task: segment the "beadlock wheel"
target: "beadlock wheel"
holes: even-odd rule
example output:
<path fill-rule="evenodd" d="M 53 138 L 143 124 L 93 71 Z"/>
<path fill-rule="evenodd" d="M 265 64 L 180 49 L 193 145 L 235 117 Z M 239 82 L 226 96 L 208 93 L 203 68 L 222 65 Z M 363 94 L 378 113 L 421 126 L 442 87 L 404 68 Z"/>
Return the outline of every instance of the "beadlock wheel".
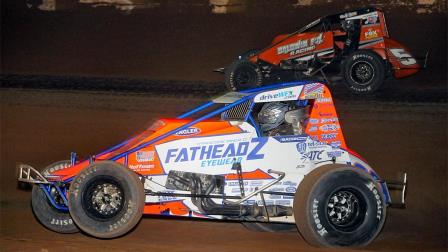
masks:
<path fill-rule="evenodd" d="M 365 61 L 359 61 L 357 62 L 351 66 L 350 73 L 351 80 L 357 84 L 362 86 L 366 86 L 367 85 L 371 82 L 375 75 L 374 68 L 369 62 Z"/>
<path fill-rule="evenodd" d="M 349 55 L 344 61 L 343 70 L 344 83 L 349 90 L 354 93 L 359 94 L 369 94 L 374 92 L 379 89 L 384 82 L 387 70 L 386 63 L 378 54 L 373 51 L 369 50 L 358 50 Z"/>
<path fill-rule="evenodd" d="M 386 206 L 380 186 L 366 173 L 358 168 L 335 164 L 320 167 L 314 170 L 304 177 L 297 190 L 294 201 L 294 216 L 298 230 L 302 236 L 309 244 L 319 247 L 356 247 L 365 246 L 372 242 L 382 229 L 386 216 Z"/>
<path fill-rule="evenodd" d="M 132 171 L 120 164 L 110 161 L 101 161 L 93 164 L 79 172 L 77 176 L 73 179 L 69 192 L 69 210 L 72 217 L 77 226 L 83 231 L 90 235 L 100 238 L 114 238 L 123 235 L 131 230 L 140 221 L 142 214 L 144 205 L 145 197 L 143 185 L 137 175 Z"/>

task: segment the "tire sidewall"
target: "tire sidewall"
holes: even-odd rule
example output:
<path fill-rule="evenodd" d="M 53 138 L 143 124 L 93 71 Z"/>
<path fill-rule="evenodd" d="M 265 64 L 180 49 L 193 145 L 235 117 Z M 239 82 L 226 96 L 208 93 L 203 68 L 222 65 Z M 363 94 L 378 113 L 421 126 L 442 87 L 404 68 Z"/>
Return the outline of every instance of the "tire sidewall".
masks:
<path fill-rule="evenodd" d="M 45 192 L 41 189 L 39 185 L 34 185 L 32 189 L 31 205 L 34 214 L 40 223 L 50 230 L 60 233 L 75 233 L 79 231 L 69 213 L 60 211 L 53 207 L 47 198 Z M 60 161 L 52 164 L 43 169 L 41 173 L 44 175 L 48 175 L 55 171 L 62 169 L 66 167 L 70 164 L 70 161 Z"/>
<path fill-rule="evenodd" d="M 69 209 L 73 219 L 80 229 L 93 236 L 100 238 L 114 238 L 122 235 L 126 233 L 136 225 L 141 218 L 144 204 L 144 195 L 143 186 L 136 175 L 125 167 L 111 161 L 104 161 L 95 163 L 81 171 L 75 178 L 72 183 L 69 192 Z M 98 220 L 87 213 L 86 208 L 83 202 L 83 198 L 88 188 L 100 176 L 112 178 L 118 183 L 122 190 L 125 197 L 123 207 L 116 215 L 109 219 Z"/>
<path fill-rule="evenodd" d="M 380 56 L 374 52 L 367 50 L 358 50 L 349 55 L 345 61 L 344 66 L 344 70 L 343 74 L 345 79 L 344 83 L 351 92 L 358 94 L 367 94 L 372 93 L 379 89 L 383 83 L 385 78 L 386 72 L 386 67 L 384 62 Z M 359 84 L 354 81 L 351 76 L 352 67 L 356 64 L 364 61 L 368 63 L 372 66 L 374 75 L 372 79 L 368 83 L 364 84 Z"/>
<path fill-rule="evenodd" d="M 225 74 L 226 85 L 229 90 L 235 91 L 258 87 L 258 86 L 262 85 L 263 79 L 262 73 L 258 67 L 253 63 L 244 58 L 235 61 L 231 64 Z M 254 83 L 250 83 L 243 86 L 236 80 L 241 71 L 251 71 L 255 78 L 256 79 Z"/>
<path fill-rule="evenodd" d="M 315 182 L 306 198 L 304 213 L 305 216 L 297 216 L 306 219 L 306 227 L 299 227 L 299 232 L 303 228 L 308 228 L 310 232 L 306 233 L 308 237 L 304 237 L 313 245 L 329 247 L 356 247 L 365 246 L 375 239 L 381 230 L 385 221 L 386 213 L 386 207 L 383 194 L 377 183 L 373 182 L 368 175 L 361 171 L 355 170 L 357 168 L 341 168 L 326 173 Z M 327 212 L 327 206 L 329 199 L 332 194 L 341 189 L 348 189 L 356 191 L 361 198 L 365 201 L 366 209 L 364 218 L 360 224 L 354 230 L 344 231 L 339 230 L 330 222 Z"/>

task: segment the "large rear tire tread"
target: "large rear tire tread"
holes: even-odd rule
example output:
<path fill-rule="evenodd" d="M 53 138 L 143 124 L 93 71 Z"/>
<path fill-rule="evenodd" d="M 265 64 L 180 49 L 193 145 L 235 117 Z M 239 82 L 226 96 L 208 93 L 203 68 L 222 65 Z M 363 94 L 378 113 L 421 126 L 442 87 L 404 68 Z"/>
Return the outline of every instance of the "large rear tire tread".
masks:
<path fill-rule="evenodd" d="M 359 247 L 366 246 L 374 240 L 381 230 L 385 221 L 386 215 L 386 206 L 381 188 L 379 184 L 373 181 L 370 175 L 360 169 L 344 165 L 326 165 L 316 169 L 306 176 L 299 186 L 294 201 L 294 215 L 298 229 L 303 238 L 310 244 L 317 247 Z M 338 219 L 339 215 L 334 215 L 332 208 L 334 204 L 334 196 L 343 193 L 351 194 L 352 204 L 347 219 Z M 348 209 L 347 207 L 343 208 L 338 207 L 338 209 Z"/>

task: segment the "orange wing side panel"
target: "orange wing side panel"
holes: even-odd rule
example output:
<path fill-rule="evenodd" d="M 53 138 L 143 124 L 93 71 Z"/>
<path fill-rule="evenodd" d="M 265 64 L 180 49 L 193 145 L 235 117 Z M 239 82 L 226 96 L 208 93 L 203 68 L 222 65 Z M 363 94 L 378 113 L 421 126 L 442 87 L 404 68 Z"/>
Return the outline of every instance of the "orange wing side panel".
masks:
<path fill-rule="evenodd" d="M 305 132 L 315 140 L 329 144 L 338 146 L 342 148 L 347 148 L 339 121 L 329 89 L 325 85 L 318 83 L 305 85 L 302 97 L 310 99 L 315 99 L 312 105 L 308 124 L 307 124 Z"/>

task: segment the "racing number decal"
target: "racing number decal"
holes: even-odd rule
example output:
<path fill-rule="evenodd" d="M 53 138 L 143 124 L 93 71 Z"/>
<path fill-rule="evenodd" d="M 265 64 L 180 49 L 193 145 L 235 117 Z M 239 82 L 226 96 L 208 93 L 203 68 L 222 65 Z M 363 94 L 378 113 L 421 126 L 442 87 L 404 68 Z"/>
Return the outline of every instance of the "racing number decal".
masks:
<path fill-rule="evenodd" d="M 390 49 L 391 53 L 396 57 L 399 59 L 400 63 L 407 66 L 412 65 L 417 63 L 415 59 L 403 49 L 401 48 L 398 48 L 394 49 Z"/>

